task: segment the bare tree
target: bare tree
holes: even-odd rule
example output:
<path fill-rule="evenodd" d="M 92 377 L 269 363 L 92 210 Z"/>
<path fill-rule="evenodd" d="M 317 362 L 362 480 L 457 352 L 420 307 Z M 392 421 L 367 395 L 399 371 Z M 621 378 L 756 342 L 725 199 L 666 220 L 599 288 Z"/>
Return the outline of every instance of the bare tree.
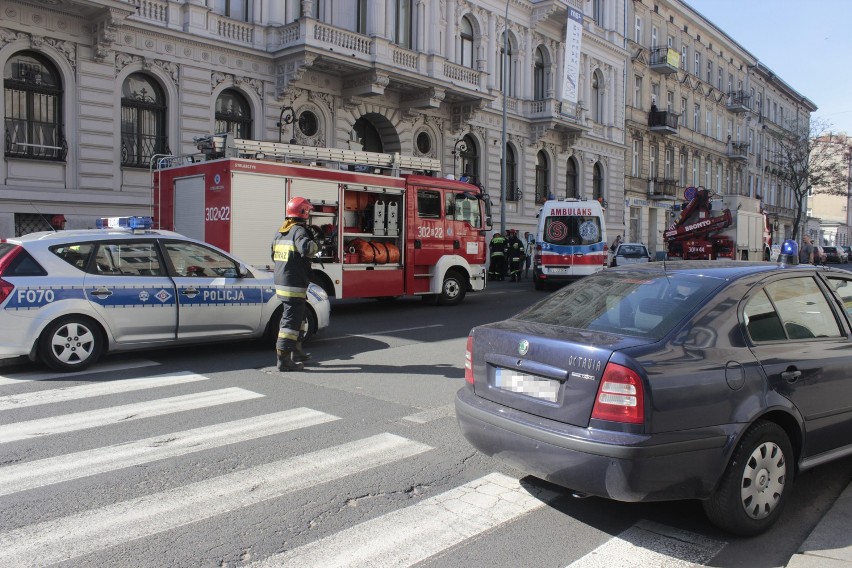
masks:
<path fill-rule="evenodd" d="M 796 209 L 793 228 L 793 236 L 799 235 L 806 208 L 807 199 L 809 192 L 850 197 L 849 158 L 845 136 L 831 135 L 829 122 L 818 118 L 807 122 L 800 118 L 789 123 L 783 131 L 775 131 L 770 134 L 775 139 L 774 166 L 772 171 L 792 189 L 796 204 Z"/>

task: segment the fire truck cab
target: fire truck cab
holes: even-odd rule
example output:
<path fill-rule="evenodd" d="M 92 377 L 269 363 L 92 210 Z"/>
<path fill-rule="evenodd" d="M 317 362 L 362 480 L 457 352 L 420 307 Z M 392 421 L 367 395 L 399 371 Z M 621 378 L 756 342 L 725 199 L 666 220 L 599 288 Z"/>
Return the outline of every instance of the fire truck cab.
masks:
<path fill-rule="evenodd" d="M 201 154 L 163 160 L 154 173 L 154 214 L 156 226 L 208 242 L 240 257 L 256 266 L 271 266 L 270 243 L 283 222 L 286 203 L 293 196 L 307 197 L 314 207 L 308 225 L 322 248 L 314 260 L 313 281 L 336 298 L 389 298 L 414 295 L 449 306 L 461 302 L 467 291 L 483 290 L 486 284 L 486 232 L 491 228 L 490 201 L 483 187 L 435 176 L 441 165 L 436 159 L 235 139 L 228 135 L 215 135 L 195 140 Z"/>

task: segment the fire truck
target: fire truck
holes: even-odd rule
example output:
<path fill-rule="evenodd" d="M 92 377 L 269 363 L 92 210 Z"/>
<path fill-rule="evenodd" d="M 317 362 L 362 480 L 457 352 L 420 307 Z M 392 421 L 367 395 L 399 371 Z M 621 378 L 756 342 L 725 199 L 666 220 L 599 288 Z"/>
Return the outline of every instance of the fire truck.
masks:
<path fill-rule="evenodd" d="M 484 187 L 436 176 L 441 164 L 436 159 L 238 139 L 219 134 L 195 139 L 199 152 L 190 156 L 163 158 L 153 173 L 153 210 L 155 226 L 208 242 L 260 267 L 271 265 L 270 244 L 284 220 L 285 205 L 293 195 L 308 198 L 314 207 L 308 225 L 322 248 L 313 261 L 313 281 L 336 298 L 392 298 L 412 295 L 447 306 L 461 302 L 467 292 L 486 288 L 487 231 L 491 229 L 491 204 Z"/>
<path fill-rule="evenodd" d="M 688 188 L 685 195 L 693 197 L 683 205 L 679 216 L 664 234 L 668 247 L 667 257 L 689 260 L 706 259 L 762 260 L 770 260 L 771 234 L 766 215 L 761 210 L 759 200 L 741 195 L 726 195 L 718 199 L 706 188 Z"/>

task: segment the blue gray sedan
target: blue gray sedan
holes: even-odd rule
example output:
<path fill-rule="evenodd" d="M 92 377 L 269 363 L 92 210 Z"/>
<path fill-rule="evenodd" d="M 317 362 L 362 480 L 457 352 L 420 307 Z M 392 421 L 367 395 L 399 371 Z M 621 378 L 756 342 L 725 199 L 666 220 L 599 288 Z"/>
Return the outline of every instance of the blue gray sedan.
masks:
<path fill-rule="evenodd" d="M 852 333 L 852 273 L 821 267 L 727 261 L 638 264 L 599 272 L 556 293 L 507 320 L 474 328 L 469 336 L 466 357 L 466 385 L 456 394 L 457 419 L 464 435 L 474 447 L 521 470 L 584 494 L 631 502 L 688 499 L 702 500 L 707 516 L 720 528 L 739 535 L 756 535 L 777 521 L 798 472 L 852 454 Z"/>

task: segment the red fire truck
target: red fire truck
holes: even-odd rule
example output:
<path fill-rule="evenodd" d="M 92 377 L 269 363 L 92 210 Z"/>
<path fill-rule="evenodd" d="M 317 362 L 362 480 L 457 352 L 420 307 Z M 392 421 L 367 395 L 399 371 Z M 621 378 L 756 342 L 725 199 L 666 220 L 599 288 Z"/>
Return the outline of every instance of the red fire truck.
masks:
<path fill-rule="evenodd" d="M 485 289 L 487 248 L 485 234 L 491 227 L 490 201 L 483 187 L 434 176 L 440 169 L 439 160 L 369 152 L 236 139 L 226 134 L 196 139 L 200 154 L 162 160 L 153 175 L 154 225 L 205 241 L 259 266 L 270 266 L 270 243 L 283 222 L 285 206 L 291 196 L 304 196 L 315 206 L 308 223 L 322 247 L 314 261 L 313 281 L 337 298 L 390 298 L 415 294 L 447 306 L 461 302 L 467 291 Z"/>
<path fill-rule="evenodd" d="M 686 196 L 691 198 L 683 207 L 679 216 L 664 234 L 668 247 L 668 257 L 692 260 L 703 259 L 768 260 L 770 256 L 771 238 L 767 217 L 761 210 L 759 200 L 741 195 L 726 195 L 714 200 L 710 191 L 703 188 L 687 188 Z"/>

